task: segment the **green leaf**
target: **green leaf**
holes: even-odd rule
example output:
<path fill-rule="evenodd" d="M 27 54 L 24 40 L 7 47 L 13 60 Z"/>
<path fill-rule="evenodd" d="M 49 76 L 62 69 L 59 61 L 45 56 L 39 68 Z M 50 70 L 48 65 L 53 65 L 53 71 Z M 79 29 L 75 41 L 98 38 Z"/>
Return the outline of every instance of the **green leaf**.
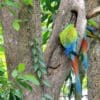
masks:
<path fill-rule="evenodd" d="M 34 56 L 34 62 L 35 64 L 38 63 L 38 57 L 36 56 Z"/>
<path fill-rule="evenodd" d="M 51 7 L 53 7 L 53 8 L 58 4 L 56 3 L 58 2 L 55 1 L 51 2 Z"/>
<path fill-rule="evenodd" d="M 33 67 L 36 73 L 37 69 L 38 71 L 39 65 L 38 64 L 34 64 Z"/>
<path fill-rule="evenodd" d="M 46 68 L 45 65 L 45 63 L 43 61 L 39 60 L 39 62 L 40 66 Z"/>
<path fill-rule="evenodd" d="M 33 6 L 33 0 L 23 0 L 23 1 L 25 5 L 29 5 Z"/>
<path fill-rule="evenodd" d="M 36 55 L 37 54 L 37 50 L 35 48 L 33 49 L 32 50 L 33 55 Z"/>
<path fill-rule="evenodd" d="M 26 74 L 28 75 L 23 75 L 22 79 L 26 81 L 29 81 L 33 83 L 34 84 L 39 86 L 40 84 L 36 77 L 30 74 Z"/>
<path fill-rule="evenodd" d="M 18 70 L 19 72 L 23 72 L 25 69 L 25 64 L 21 63 L 18 65 Z"/>
<path fill-rule="evenodd" d="M 37 45 L 38 45 L 40 41 L 39 38 L 35 38 L 34 40 Z"/>
<path fill-rule="evenodd" d="M 72 82 L 69 90 L 69 92 L 68 97 L 71 98 L 72 94 L 74 91 L 74 86 L 75 86 Z"/>
<path fill-rule="evenodd" d="M 89 19 L 87 23 L 92 26 L 95 27 L 97 26 L 97 24 L 93 19 Z"/>
<path fill-rule="evenodd" d="M 12 77 L 15 78 L 18 76 L 18 71 L 16 70 L 15 69 L 12 73 Z"/>
<path fill-rule="evenodd" d="M 48 87 L 51 87 L 51 84 L 47 81 L 49 80 L 43 80 L 43 84 Z"/>
<path fill-rule="evenodd" d="M 20 27 L 19 20 L 14 20 L 12 25 L 15 30 L 18 31 L 20 30 Z"/>
<path fill-rule="evenodd" d="M 42 100 L 47 100 L 46 97 L 45 98 L 43 95 Z"/>
<path fill-rule="evenodd" d="M 45 44 L 47 41 L 50 35 L 50 33 L 51 32 L 47 31 L 43 34 L 42 42 L 43 40 L 43 44 Z"/>
<path fill-rule="evenodd" d="M 6 5 L 12 7 L 17 8 L 21 7 L 20 6 L 18 2 L 16 2 L 10 0 L 6 0 L 5 3 Z"/>
<path fill-rule="evenodd" d="M 28 90 L 31 92 L 33 91 L 31 90 L 33 90 L 31 85 L 26 82 L 22 80 L 18 79 L 17 82 L 20 87 Z"/>
<path fill-rule="evenodd" d="M 16 100 L 16 98 L 14 94 L 13 95 L 12 90 L 9 95 L 9 100 Z"/>
<path fill-rule="evenodd" d="M 36 48 L 40 55 L 41 52 L 42 54 L 42 50 L 38 44 L 36 47 Z"/>
<path fill-rule="evenodd" d="M 68 93 L 68 89 L 66 85 L 66 83 L 64 83 L 64 85 L 62 87 L 61 92 L 65 95 L 69 94 Z"/>
<path fill-rule="evenodd" d="M 54 100 L 53 99 L 49 94 L 44 94 L 44 98 L 45 97 L 50 100 Z"/>
<path fill-rule="evenodd" d="M 18 90 L 20 89 L 15 89 L 14 92 L 14 96 L 15 94 L 18 98 L 22 99 L 23 95 L 22 91 Z"/>
<path fill-rule="evenodd" d="M 0 66 L 0 76 L 3 76 L 5 72 L 5 69 Z"/>
<path fill-rule="evenodd" d="M 42 54 L 39 55 L 39 60 L 43 62 L 44 62 L 44 59 Z"/>
<path fill-rule="evenodd" d="M 4 7 L 5 5 L 5 3 L 4 2 L 0 2 L 0 8 Z"/>
<path fill-rule="evenodd" d="M 38 77 L 41 78 L 42 74 L 40 70 L 38 70 L 37 73 Z"/>
<path fill-rule="evenodd" d="M 40 69 L 42 73 L 43 74 L 47 74 L 47 72 L 46 68 L 40 67 Z"/>

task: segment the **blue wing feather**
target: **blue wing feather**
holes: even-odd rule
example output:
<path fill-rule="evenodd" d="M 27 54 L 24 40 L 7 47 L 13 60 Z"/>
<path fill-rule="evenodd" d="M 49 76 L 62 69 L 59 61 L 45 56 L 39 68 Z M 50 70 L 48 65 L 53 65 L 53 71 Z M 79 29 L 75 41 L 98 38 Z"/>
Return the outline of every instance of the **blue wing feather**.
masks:
<path fill-rule="evenodd" d="M 75 41 L 69 45 L 66 46 L 65 50 L 65 54 L 68 55 L 72 53 L 72 52 L 76 52 L 76 41 Z"/>
<path fill-rule="evenodd" d="M 87 54 L 83 54 L 83 63 L 85 71 L 89 70 L 88 69 L 88 59 Z"/>
<path fill-rule="evenodd" d="M 82 89 L 80 79 L 79 75 L 77 75 L 76 78 L 76 90 L 78 94 L 81 94 Z"/>
<path fill-rule="evenodd" d="M 91 26 L 87 25 L 87 30 L 91 31 L 92 32 L 96 32 L 96 28 L 95 28 Z"/>

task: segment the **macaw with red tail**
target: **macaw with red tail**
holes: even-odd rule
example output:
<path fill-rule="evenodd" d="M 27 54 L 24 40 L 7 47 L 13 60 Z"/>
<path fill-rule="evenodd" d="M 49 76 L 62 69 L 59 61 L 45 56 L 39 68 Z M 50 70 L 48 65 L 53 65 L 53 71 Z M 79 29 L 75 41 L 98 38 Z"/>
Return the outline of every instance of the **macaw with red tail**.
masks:
<path fill-rule="evenodd" d="M 93 38 L 97 38 L 97 36 L 93 33 L 97 31 L 96 30 L 97 25 L 95 21 L 91 19 L 90 18 L 87 22 L 86 33 L 85 32 L 84 37 L 81 44 L 80 53 L 81 60 L 83 64 L 85 72 L 87 73 L 88 67 L 88 58 L 87 54 L 88 50 L 88 45 L 87 41 L 86 36 Z"/>
<path fill-rule="evenodd" d="M 80 48 L 80 57 L 81 57 L 81 61 L 82 61 L 84 68 L 84 69 L 87 74 L 87 70 L 88 70 L 88 56 L 87 56 L 87 52 L 88 52 L 88 44 L 86 39 L 86 36 L 85 35 L 81 43 L 81 48 Z M 86 34 L 85 34 L 86 35 Z"/>
<path fill-rule="evenodd" d="M 72 67 L 74 71 L 75 75 L 76 83 L 76 89 L 77 93 L 81 95 L 81 85 L 79 73 L 78 63 L 78 59 L 76 47 L 78 36 L 77 31 L 73 24 L 69 24 L 59 35 L 60 41 L 65 50 L 65 53 L 67 57 L 68 55 L 71 61 Z"/>
<path fill-rule="evenodd" d="M 86 33 L 87 37 L 94 38 L 92 39 L 99 40 L 100 42 L 100 37 L 98 35 L 94 34 L 97 30 L 99 27 L 96 22 L 92 19 L 89 19 L 87 22 Z"/>

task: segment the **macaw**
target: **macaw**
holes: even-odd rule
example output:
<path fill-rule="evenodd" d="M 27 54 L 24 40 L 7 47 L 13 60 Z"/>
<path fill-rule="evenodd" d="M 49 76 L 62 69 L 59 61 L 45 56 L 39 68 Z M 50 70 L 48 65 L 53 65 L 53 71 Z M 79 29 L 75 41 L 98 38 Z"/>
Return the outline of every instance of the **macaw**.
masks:
<path fill-rule="evenodd" d="M 61 32 L 60 32 L 59 36 L 61 45 L 64 47 L 65 51 L 65 54 L 67 57 L 68 55 L 71 61 L 71 64 L 75 74 L 76 84 L 76 89 L 77 93 L 79 93 L 80 95 L 81 91 L 81 85 L 79 73 L 78 64 L 78 59 L 76 47 L 78 36 L 76 28 L 75 29 L 74 24 L 69 24 L 69 25 L 65 27 L 65 29 Z"/>
<path fill-rule="evenodd" d="M 87 21 L 86 34 L 88 37 L 100 40 L 100 39 L 97 35 L 93 34 L 97 31 L 97 27 L 98 27 L 96 22 L 92 19 L 90 19 Z"/>
<path fill-rule="evenodd" d="M 97 28 L 97 24 L 96 23 L 93 19 L 89 19 L 87 22 L 87 30 L 89 30 L 91 32 L 96 32 Z"/>
<path fill-rule="evenodd" d="M 92 38 L 96 38 L 95 34 L 93 33 L 96 32 L 97 28 L 96 30 L 97 25 L 95 21 L 91 19 L 90 18 L 87 22 L 86 32 L 85 33 L 83 39 L 81 43 L 80 52 L 80 57 L 84 67 L 85 72 L 87 73 L 88 67 L 88 58 L 87 54 L 88 50 L 88 45 L 86 37 L 87 37 L 87 36 Z"/>
<path fill-rule="evenodd" d="M 88 50 L 88 45 L 86 37 L 86 34 L 84 34 L 83 40 L 82 40 L 80 49 L 80 53 L 79 58 L 81 58 L 82 63 L 84 67 L 85 72 L 87 73 L 88 67 L 88 58 L 87 54 Z"/>

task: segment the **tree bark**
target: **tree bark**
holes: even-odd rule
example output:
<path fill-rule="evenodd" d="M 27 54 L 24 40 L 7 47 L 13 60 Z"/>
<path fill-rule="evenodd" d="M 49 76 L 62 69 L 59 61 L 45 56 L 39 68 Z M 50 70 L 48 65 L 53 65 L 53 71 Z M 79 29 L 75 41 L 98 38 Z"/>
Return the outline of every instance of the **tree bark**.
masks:
<path fill-rule="evenodd" d="M 46 77 L 46 79 L 49 79 L 52 86 L 52 88 L 50 89 L 46 88 L 45 90 L 47 94 L 48 93 L 51 94 L 54 99 L 54 100 L 58 100 L 61 87 L 62 86 L 65 79 L 71 69 L 71 66 L 68 58 L 66 56 L 65 58 L 64 50 L 60 47 L 59 40 L 59 32 L 63 29 L 61 28 L 67 24 L 65 23 L 69 23 L 71 14 L 71 10 L 72 12 L 73 10 L 77 12 L 78 14 L 77 18 L 76 27 L 78 31 L 79 34 L 78 45 L 77 44 L 78 49 L 79 49 L 81 41 L 84 35 L 86 25 L 85 8 L 84 2 L 83 0 L 77 1 L 79 0 L 61 0 L 61 2 L 58 12 L 55 22 L 55 24 L 53 28 L 52 34 L 48 43 L 47 48 L 45 52 L 45 58 L 47 66 L 49 71 L 49 75 L 44 77 Z"/>
<path fill-rule="evenodd" d="M 88 77 L 88 99 L 91 100 L 99 100 L 100 98 L 100 92 L 99 94 L 100 86 L 100 70 L 99 72 L 100 68 L 100 65 L 99 67 L 100 61 L 100 54 L 99 41 L 94 41 L 96 42 L 91 42 L 90 41 L 90 47 L 93 47 L 89 49 L 89 55 L 90 53 L 89 57 L 90 55 L 89 59 L 90 65 L 89 64 Z M 89 12 L 93 10 L 91 9 L 93 9 L 98 7 L 98 9 L 100 5 L 100 1 L 98 0 L 88 0 L 86 3 L 87 13 L 91 13 Z M 100 15 L 97 16 L 96 15 L 94 19 L 97 23 L 99 26 L 99 31 L 98 29 L 97 34 L 100 33 Z M 95 43 L 93 44 L 91 44 L 91 43 Z M 93 17 L 94 17 L 94 16 L 90 16 Z M 92 39 L 91 41 L 93 41 Z"/>
<path fill-rule="evenodd" d="M 12 80 L 12 78 L 11 74 L 14 69 L 18 66 L 18 64 L 22 63 L 26 64 L 26 73 L 32 73 L 34 72 L 32 66 L 32 60 L 31 47 L 30 42 L 33 42 L 33 37 L 38 36 L 42 37 L 40 36 L 41 32 L 41 29 L 40 24 L 41 26 L 40 17 L 40 5 L 39 0 L 34 0 L 34 7 L 31 8 L 31 12 L 30 12 L 28 7 L 23 4 L 22 6 L 21 4 L 21 8 L 15 11 L 16 12 L 16 16 L 12 15 L 8 8 L 7 7 L 3 7 L 1 11 L 2 11 L 2 21 L 4 32 L 4 42 L 6 57 L 7 66 L 8 70 L 9 79 Z M 41 96 L 41 91 L 40 87 L 37 87 L 33 85 L 33 87 L 34 93 L 28 93 L 28 91 L 26 96 L 25 94 L 24 100 L 33 100 L 34 97 L 34 100 L 40 100 Z M 20 28 L 19 32 L 15 31 L 12 26 L 13 20 L 16 19 L 20 19 L 23 21 L 20 24 Z M 28 19 L 27 20 L 27 21 L 24 20 Z"/>
<path fill-rule="evenodd" d="M 74 11 L 78 14 L 76 23 L 76 27 L 78 31 L 79 35 L 77 48 L 79 49 L 81 41 L 84 35 L 86 24 L 86 17 L 85 11 L 84 0 L 61 0 L 61 3 L 59 8 L 58 13 L 56 17 L 55 22 L 53 29 L 52 34 L 49 41 L 47 45 L 47 48 L 44 54 L 45 58 L 45 60 L 48 70 L 48 74 L 44 76 L 44 79 L 48 79 L 52 86 L 51 88 L 44 87 L 43 91 L 42 88 L 33 86 L 34 90 L 34 93 L 29 93 L 26 95 L 25 96 L 24 100 L 41 100 L 42 92 L 50 94 L 53 98 L 54 100 L 58 100 L 60 92 L 61 87 L 68 74 L 71 69 L 71 67 L 69 59 L 65 56 L 64 51 L 59 42 L 59 33 L 65 25 L 65 24 L 69 22 L 71 17 L 71 11 L 75 10 Z M 23 5 L 21 9 L 17 12 L 17 14 L 16 18 L 22 19 L 22 23 L 20 23 L 21 27 L 20 31 L 18 32 L 14 31 L 12 27 L 12 21 L 15 17 L 12 16 L 7 9 L 8 8 L 3 8 L 2 11 L 2 20 L 4 31 L 5 49 L 6 53 L 6 57 L 8 68 L 9 74 L 9 78 L 12 79 L 11 74 L 11 73 L 16 67 L 19 63 L 25 63 L 27 67 L 26 71 L 27 73 L 32 72 L 32 60 L 30 43 L 35 36 L 41 37 L 40 35 L 41 31 L 40 22 L 40 13 L 39 0 L 34 0 L 34 8 L 30 9 L 33 11 L 31 13 L 29 12 L 27 7 Z M 28 21 L 24 21 L 24 19 L 28 19 Z"/>

